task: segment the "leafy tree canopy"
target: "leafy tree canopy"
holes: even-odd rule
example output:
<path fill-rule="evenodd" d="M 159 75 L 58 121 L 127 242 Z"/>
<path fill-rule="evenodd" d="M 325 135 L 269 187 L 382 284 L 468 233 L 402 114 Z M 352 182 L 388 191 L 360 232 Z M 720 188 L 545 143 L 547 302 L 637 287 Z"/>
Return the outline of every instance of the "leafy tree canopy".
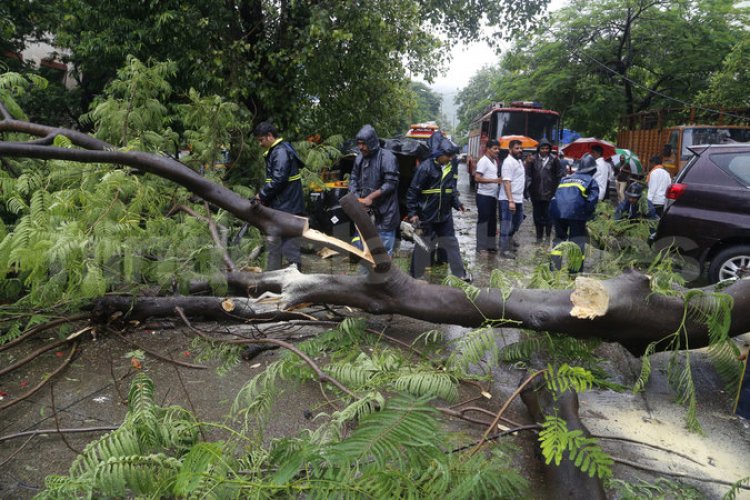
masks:
<path fill-rule="evenodd" d="M 590 2 L 575 0 L 567 7 L 557 12 L 550 21 L 539 25 L 506 53 L 492 82 L 492 100 L 536 100 L 563 113 L 566 126 L 597 136 L 613 136 L 620 115 L 654 108 L 680 106 L 679 102 L 665 96 L 689 103 L 707 86 L 710 76 L 720 69 L 722 60 L 745 35 L 735 26 L 746 25 L 747 9 L 738 7 L 731 0 L 661 1 L 631 0 L 624 2 L 605 0 Z M 486 97 L 470 98 L 468 91 L 458 103 L 467 108 Z M 469 117 L 462 114 L 462 126 L 466 127 Z M 473 83 L 479 88 L 481 75 Z"/>
<path fill-rule="evenodd" d="M 446 59 L 445 47 L 459 39 L 506 36 L 524 28 L 531 19 L 540 15 L 548 0 L 459 1 L 369 0 L 362 2 L 265 2 L 261 0 L 205 1 L 164 0 L 132 3 L 120 0 L 55 0 L 51 14 L 34 23 L 54 34 L 56 44 L 71 50 L 70 61 L 76 65 L 84 111 L 131 55 L 142 61 L 173 61 L 176 66 L 173 97 L 183 99 L 191 87 L 203 95 L 216 94 L 247 106 L 255 121 L 270 118 L 290 132 L 350 135 L 368 121 L 384 134 L 394 133 L 408 114 L 413 96 L 409 90 L 406 71 L 432 78 Z M 503 33 L 480 34 L 481 22 L 503 27 Z M 31 10 L 39 8 L 39 2 L 25 2 Z"/>

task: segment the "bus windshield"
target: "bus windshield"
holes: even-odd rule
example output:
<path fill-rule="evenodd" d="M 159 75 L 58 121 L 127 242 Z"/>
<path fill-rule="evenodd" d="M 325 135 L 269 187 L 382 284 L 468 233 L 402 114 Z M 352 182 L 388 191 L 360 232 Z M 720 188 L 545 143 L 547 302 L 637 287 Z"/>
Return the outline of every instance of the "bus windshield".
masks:
<path fill-rule="evenodd" d="M 497 111 L 494 116 L 495 122 L 496 138 L 509 135 L 523 135 L 538 141 L 546 137 L 550 142 L 557 143 L 559 118 L 556 114 L 533 112 L 535 111 Z"/>
<path fill-rule="evenodd" d="M 721 144 L 735 142 L 750 142 L 750 128 L 735 128 L 713 127 L 684 128 L 683 136 L 681 158 L 683 161 L 691 158 L 694 154 L 687 148 L 696 145 Z"/>

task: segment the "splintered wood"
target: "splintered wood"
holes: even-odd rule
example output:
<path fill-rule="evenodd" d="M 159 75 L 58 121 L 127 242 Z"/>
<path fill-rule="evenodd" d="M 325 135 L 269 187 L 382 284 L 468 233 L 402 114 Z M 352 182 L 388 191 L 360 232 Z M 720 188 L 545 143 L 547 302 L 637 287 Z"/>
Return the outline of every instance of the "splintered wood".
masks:
<path fill-rule="evenodd" d="M 570 312 L 571 316 L 582 319 L 592 319 L 606 315 L 609 304 L 609 292 L 604 286 L 602 282 L 594 279 L 582 277 L 578 277 L 575 281 L 575 287 L 570 297 L 573 307 Z"/>

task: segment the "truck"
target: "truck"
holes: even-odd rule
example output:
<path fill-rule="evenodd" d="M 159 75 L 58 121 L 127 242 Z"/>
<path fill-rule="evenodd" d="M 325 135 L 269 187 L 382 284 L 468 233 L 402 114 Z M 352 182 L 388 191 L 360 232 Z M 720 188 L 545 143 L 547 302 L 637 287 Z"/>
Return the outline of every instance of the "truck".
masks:
<path fill-rule="evenodd" d="M 669 108 L 642 112 L 623 116 L 620 121 L 617 138 L 618 147 L 629 149 L 635 153 L 645 165 L 648 160 L 657 155 L 661 157 L 664 168 L 674 177 L 695 154 L 691 151 L 692 146 L 738 142 L 750 142 L 750 110 L 708 110 L 701 108 Z"/>

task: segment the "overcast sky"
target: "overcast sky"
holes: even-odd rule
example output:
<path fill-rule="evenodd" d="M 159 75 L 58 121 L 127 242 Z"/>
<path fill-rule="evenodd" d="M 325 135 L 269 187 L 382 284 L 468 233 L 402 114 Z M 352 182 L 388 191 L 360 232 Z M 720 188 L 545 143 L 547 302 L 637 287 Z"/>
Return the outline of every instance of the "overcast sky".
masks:
<path fill-rule="evenodd" d="M 476 74 L 483 66 L 495 64 L 500 60 L 503 51 L 509 48 L 511 44 L 504 43 L 498 47 L 492 48 L 485 42 L 457 43 L 451 51 L 452 59 L 445 72 L 437 77 L 434 82 L 428 85 L 443 97 L 443 114 L 452 122 L 455 118 L 455 107 L 453 100 L 460 89 L 467 85 L 472 76 Z M 567 4 L 569 0 L 550 0 L 549 10 L 554 12 Z M 420 77 L 415 80 L 423 81 Z"/>

